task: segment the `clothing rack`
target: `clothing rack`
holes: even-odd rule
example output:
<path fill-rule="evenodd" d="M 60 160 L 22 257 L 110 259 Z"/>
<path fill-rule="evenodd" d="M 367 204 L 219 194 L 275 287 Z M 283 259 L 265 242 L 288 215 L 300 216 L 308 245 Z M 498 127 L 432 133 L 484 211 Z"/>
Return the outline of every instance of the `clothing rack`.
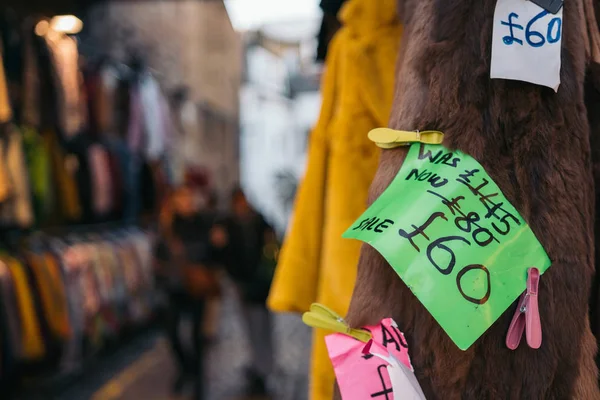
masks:
<path fill-rule="evenodd" d="M 0 255 L 0 351 L 0 393 L 7 394 L 16 389 L 23 389 L 27 392 L 47 393 L 61 390 L 72 383 L 78 377 L 94 368 L 98 361 L 110 356 L 141 336 L 147 335 L 154 326 L 156 301 L 154 293 L 151 238 L 135 225 L 123 225 L 109 223 L 80 226 L 75 229 L 60 227 L 28 234 L 24 232 L 19 245 L 9 250 L 10 256 Z M 24 284 L 15 273 L 14 268 L 21 268 L 28 271 L 28 296 L 42 302 L 35 317 L 38 322 L 39 332 L 45 351 L 31 359 L 32 332 L 22 326 L 21 336 L 16 337 L 6 316 L 11 313 L 18 316 L 18 321 L 25 321 L 31 313 L 24 312 Z M 52 283 L 53 296 L 49 298 L 40 285 L 46 286 L 51 283 L 39 280 L 41 276 L 49 276 L 50 269 L 40 276 L 39 268 L 52 268 L 47 262 L 39 264 L 40 259 L 34 264 L 30 254 L 47 254 L 60 263 L 60 279 L 62 291 L 57 293 L 56 282 Z M 56 328 L 58 314 L 52 312 L 60 303 L 67 314 L 70 334 L 61 338 L 52 327 Z M 14 293 L 14 302 L 6 302 L 6 287 L 11 281 Z M 84 264 L 73 264 L 75 253 L 85 257 Z M 85 283 L 91 278 L 98 286 L 91 293 Z M 78 236 L 82 241 L 71 242 L 65 240 L 65 234 Z M 61 343 L 59 355 L 54 353 L 57 340 Z M 19 304 L 18 309 L 10 309 L 12 303 Z M 17 260 L 21 263 L 18 267 L 11 260 Z M 13 276 L 7 281 L 6 271 Z M 65 303 L 61 303 L 60 292 L 64 297 Z M 90 309 L 88 304 L 98 304 Z M 103 321 L 99 326 L 96 321 Z"/>
<path fill-rule="evenodd" d="M 28 388 L 39 388 L 40 393 L 51 393 L 50 387 L 61 387 L 86 371 L 105 355 L 112 353 L 133 338 L 145 333 L 152 324 L 157 304 L 153 275 L 151 233 L 141 227 L 145 216 L 154 214 L 161 195 L 169 185 L 169 115 L 160 86 L 148 79 L 139 80 L 139 85 L 130 84 L 142 73 L 157 77 L 161 74 L 138 61 L 138 67 L 106 57 L 97 61 L 111 63 L 111 70 L 118 74 L 118 90 L 106 83 L 105 77 L 92 65 L 85 72 L 79 67 L 78 50 L 72 40 L 65 40 L 67 52 L 60 46 L 52 46 L 40 37 L 30 38 L 17 26 L 14 31 L 22 34 L 10 54 L 25 54 L 22 62 L 11 63 L 11 71 L 4 64 L 20 58 L 0 53 L 0 64 L 5 67 L 0 76 L 0 109 L 9 110 L 0 122 L 7 128 L 0 138 L 0 147 L 5 153 L 0 163 L 0 178 L 12 184 L 4 186 L 0 198 L 0 370 L 0 398 L 7 399 L 9 390 L 19 383 Z M 109 100 L 108 89 L 115 98 L 124 104 Z M 31 87 L 27 98 L 18 95 Z M 78 84 L 82 71 L 84 79 L 84 85 Z M 24 204 L 28 205 L 28 214 L 22 210 Z M 35 117 L 21 117 L 26 112 Z"/>

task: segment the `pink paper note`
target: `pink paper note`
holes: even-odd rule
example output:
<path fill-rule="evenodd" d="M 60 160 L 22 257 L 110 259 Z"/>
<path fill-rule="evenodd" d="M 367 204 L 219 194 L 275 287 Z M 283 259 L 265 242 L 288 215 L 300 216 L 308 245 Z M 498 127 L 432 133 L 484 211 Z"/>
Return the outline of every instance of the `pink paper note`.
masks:
<path fill-rule="evenodd" d="M 325 338 L 330 358 L 332 362 L 343 400 L 394 400 L 391 382 L 386 368 L 388 364 L 380 358 L 370 355 L 362 354 L 366 344 L 346 335 L 335 333 Z M 379 325 L 366 327 L 364 329 L 369 330 L 373 338 L 373 350 L 377 349 L 378 353 L 386 351 L 385 356 L 391 355 L 413 371 L 409 356 L 408 347 L 404 335 L 398 328 L 394 321 L 388 318 L 383 320 Z"/>

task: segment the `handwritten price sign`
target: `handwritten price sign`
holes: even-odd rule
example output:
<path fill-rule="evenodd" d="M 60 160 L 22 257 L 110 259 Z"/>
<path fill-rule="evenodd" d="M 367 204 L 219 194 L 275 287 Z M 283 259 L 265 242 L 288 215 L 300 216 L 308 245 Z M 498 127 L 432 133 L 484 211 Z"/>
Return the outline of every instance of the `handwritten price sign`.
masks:
<path fill-rule="evenodd" d="M 343 400 L 362 400 L 366 399 L 385 400 L 398 400 L 402 398 L 400 393 L 394 393 L 391 380 L 387 370 L 387 363 L 372 355 L 363 354 L 365 343 L 360 342 L 353 338 L 342 334 L 333 334 L 326 337 L 326 343 L 329 355 L 332 362 Z M 403 334 L 392 319 L 385 319 L 377 326 L 372 326 L 363 328 L 371 332 L 375 346 L 379 347 L 385 355 L 391 355 L 411 370 L 413 369 L 410 361 L 407 343 Z"/>
<path fill-rule="evenodd" d="M 495 11 L 492 48 L 491 78 L 496 78 L 516 80 L 528 82 L 549 87 L 557 91 L 560 84 L 561 54 L 561 45 L 563 24 L 562 7 L 557 14 L 552 14 L 528 0 L 498 0 Z"/>
<path fill-rule="evenodd" d="M 526 270 L 534 265 L 543 273 L 552 265 L 545 251 L 527 224 L 478 162 L 462 152 L 450 152 L 442 146 L 413 144 L 400 171 L 390 186 L 380 197 L 343 236 L 367 242 L 382 254 L 405 283 L 429 311 L 460 349 L 466 350 L 489 328 L 526 288 Z"/>
<path fill-rule="evenodd" d="M 544 31 L 545 35 L 541 33 L 534 28 L 534 23 L 541 21 L 551 14 L 544 10 L 529 20 L 524 30 L 523 25 L 516 23 L 519 18 L 519 14 L 512 12 L 508 15 L 508 21 L 501 21 L 501 24 L 508 27 L 509 34 L 503 37 L 504 44 L 509 46 L 514 44 L 523 45 L 523 40 L 516 37 L 515 34 L 517 30 L 521 31 L 525 30 L 524 35 L 527 44 L 535 48 L 558 43 L 562 35 L 562 18 L 556 17 L 550 19 L 547 23 Z M 543 27 L 545 25 L 540 23 Z"/>

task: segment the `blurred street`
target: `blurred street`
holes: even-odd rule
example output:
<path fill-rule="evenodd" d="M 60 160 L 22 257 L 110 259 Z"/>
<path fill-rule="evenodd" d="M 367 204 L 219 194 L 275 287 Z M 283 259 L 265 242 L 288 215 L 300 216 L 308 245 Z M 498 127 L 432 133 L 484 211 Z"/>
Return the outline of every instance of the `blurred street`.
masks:
<path fill-rule="evenodd" d="M 176 397 L 170 396 L 170 388 L 176 374 L 176 370 L 170 355 L 167 341 L 159 331 L 151 331 L 141 340 L 137 340 L 112 356 L 102 360 L 73 385 L 55 394 L 37 391 L 25 394 L 18 400 L 130 400 L 135 399 L 152 400 L 187 399 L 183 396 Z M 231 286 L 227 285 L 221 307 L 218 339 L 210 347 L 206 361 L 208 394 L 208 400 L 252 400 L 244 396 L 244 371 L 249 358 L 245 328 L 242 324 L 235 295 Z M 272 380 L 273 398 L 280 400 L 305 400 L 307 396 L 307 386 L 308 358 L 310 353 L 309 330 L 302 323 L 298 316 L 284 315 L 276 315 L 274 319 L 276 336 L 276 373 Z"/>

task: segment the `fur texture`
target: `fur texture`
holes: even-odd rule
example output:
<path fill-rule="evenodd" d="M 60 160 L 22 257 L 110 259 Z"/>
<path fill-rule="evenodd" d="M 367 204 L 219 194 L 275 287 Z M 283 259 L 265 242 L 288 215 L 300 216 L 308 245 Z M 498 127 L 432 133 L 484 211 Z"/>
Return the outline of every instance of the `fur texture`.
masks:
<path fill-rule="evenodd" d="M 515 352 L 505 348 L 505 338 L 516 303 L 466 352 L 459 350 L 381 256 L 371 247 L 363 246 L 357 281 L 348 319 L 353 326 L 369 325 L 391 315 L 406 334 L 416 372 L 428 400 L 480 399 L 600 399 L 595 362 L 596 343 L 591 331 L 588 316 L 588 304 L 594 271 L 594 192 L 591 163 L 590 132 L 584 101 L 584 80 L 589 46 L 586 42 L 584 0 L 565 1 L 561 85 L 557 95 L 550 89 L 524 83 L 489 79 L 492 23 L 496 0 L 405 0 L 398 7 L 405 25 L 394 107 L 390 124 L 392 128 L 414 130 L 436 129 L 446 132 L 445 146 L 466 152 L 478 160 L 528 222 L 553 261 L 553 265 L 540 281 L 540 311 L 544 336 L 542 348 L 534 351 L 523 344 Z M 371 202 L 382 193 L 397 173 L 406 155 L 406 149 L 384 151 L 370 194 Z"/>
<path fill-rule="evenodd" d="M 600 205 L 600 65 L 596 60 L 592 60 L 589 67 L 586 79 L 585 99 L 591 133 L 590 137 L 595 185 L 596 215 L 595 223 L 596 245 L 596 275 L 592 289 L 590 316 L 592 330 L 598 342 L 600 342 L 600 259 L 599 255 L 600 249 L 600 218 L 598 218 Z M 600 0 L 596 0 L 594 5 L 597 21 L 600 21 Z M 600 359 L 597 355 L 597 363 L 600 364 Z"/>

